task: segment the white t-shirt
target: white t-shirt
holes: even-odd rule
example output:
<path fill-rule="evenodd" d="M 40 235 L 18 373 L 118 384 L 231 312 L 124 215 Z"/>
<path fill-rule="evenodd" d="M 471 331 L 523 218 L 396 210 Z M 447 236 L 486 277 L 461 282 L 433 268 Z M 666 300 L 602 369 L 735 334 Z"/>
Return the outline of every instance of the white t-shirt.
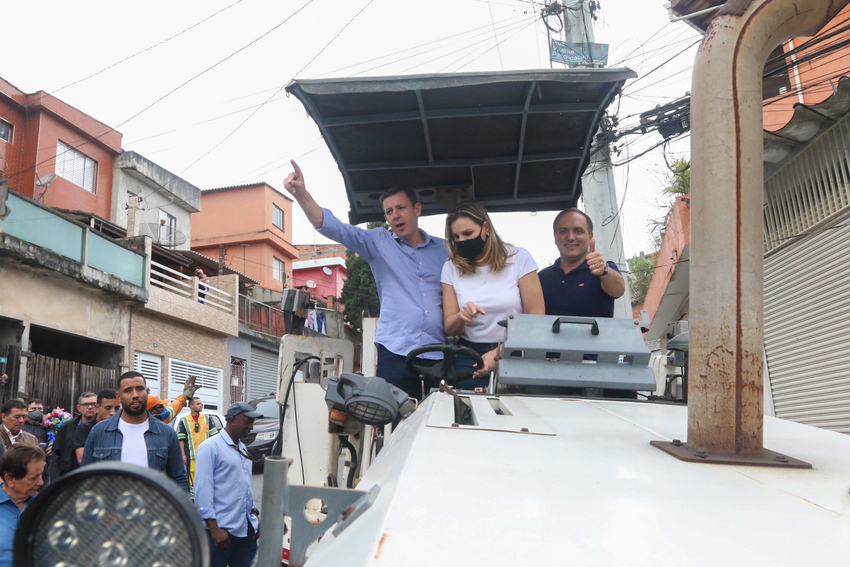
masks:
<path fill-rule="evenodd" d="M 144 437 L 144 433 L 149 429 L 149 424 L 147 420 L 140 424 L 131 424 L 119 418 L 119 430 L 123 436 L 121 462 L 129 463 L 148 468 L 149 464 L 148 461 L 147 448 Z"/>
<path fill-rule="evenodd" d="M 495 343 L 503 340 L 505 329 L 497 324 L 511 314 L 524 312 L 518 285 L 520 278 L 527 274 L 537 270 L 537 266 L 530 254 L 525 249 L 508 246 L 507 266 L 499 273 L 491 273 L 489 266 L 477 267 L 475 273 L 460 275 L 458 269 L 449 259 L 442 268 L 441 282 L 453 286 L 460 307 L 470 301 L 485 310 L 486 314 L 480 314 L 471 322 L 467 324 L 466 329 L 460 336 L 468 341 L 478 343 Z"/>

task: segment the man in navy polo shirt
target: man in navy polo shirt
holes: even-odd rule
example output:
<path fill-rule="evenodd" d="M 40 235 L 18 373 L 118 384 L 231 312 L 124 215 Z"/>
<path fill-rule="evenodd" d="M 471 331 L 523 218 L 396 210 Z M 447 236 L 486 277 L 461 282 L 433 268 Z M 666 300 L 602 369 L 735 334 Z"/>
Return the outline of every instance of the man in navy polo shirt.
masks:
<path fill-rule="evenodd" d="M 418 378 L 406 368 L 404 360 L 407 354 L 415 348 L 426 345 L 446 342 L 443 323 L 441 271 L 448 255 L 443 239 L 430 236 L 417 227 L 422 207 L 412 190 L 399 188 L 388 190 L 381 198 L 385 219 L 392 232 L 379 228 L 365 230 L 340 221 L 327 209 L 321 208 L 307 191 L 303 175 L 297 164 L 292 160 L 294 171 L 284 181 L 285 188 L 296 200 L 313 226 L 323 235 L 351 249 L 369 264 L 375 279 L 381 310 L 375 341 L 378 354 L 377 375 L 405 391 L 410 396 L 418 399 L 422 397 L 422 387 Z M 430 353 L 422 356 L 427 359 L 418 363 L 427 366 L 442 358 L 442 354 Z"/>
<path fill-rule="evenodd" d="M 561 256 L 550 266 L 539 272 L 545 303 L 546 315 L 597 317 L 613 317 L 615 299 L 621 297 L 625 290 L 624 280 L 615 263 L 605 261 L 601 253 L 596 251 L 592 220 L 583 212 L 574 208 L 562 210 L 556 217 L 553 224 L 555 242 Z"/>

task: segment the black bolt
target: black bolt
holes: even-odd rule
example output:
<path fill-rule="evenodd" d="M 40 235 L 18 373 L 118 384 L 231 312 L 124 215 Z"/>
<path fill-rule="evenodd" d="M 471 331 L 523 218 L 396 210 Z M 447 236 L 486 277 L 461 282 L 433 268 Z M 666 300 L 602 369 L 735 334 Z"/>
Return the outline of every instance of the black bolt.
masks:
<path fill-rule="evenodd" d="M 702 458 L 707 458 L 707 454 L 705 451 L 701 450 L 698 450 L 694 452 L 695 456 Z"/>
<path fill-rule="evenodd" d="M 672 441 L 672 445 L 678 447 L 683 445 L 683 443 L 678 439 L 673 439 Z"/>
<path fill-rule="evenodd" d="M 776 455 L 774 458 L 774 460 L 781 462 L 788 462 L 788 458 L 783 455 Z"/>
<path fill-rule="evenodd" d="M 450 426 L 454 428 L 460 427 L 458 423 L 454 423 Z"/>
<path fill-rule="evenodd" d="M 521 428 L 521 432 L 529 432 L 529 429 L 527 428 Z"/>

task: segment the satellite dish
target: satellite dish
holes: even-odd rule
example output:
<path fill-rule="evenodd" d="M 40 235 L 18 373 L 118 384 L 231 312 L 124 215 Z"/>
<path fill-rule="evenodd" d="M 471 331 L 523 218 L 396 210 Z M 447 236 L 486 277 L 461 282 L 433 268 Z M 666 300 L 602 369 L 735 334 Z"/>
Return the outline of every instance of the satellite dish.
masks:
<path fill-rule="evenodd" d="M 317 286 L 316 282 L 312 280 L 308 280 L 307 282 L 306 280 L 306 286 L 311 289 L 313 289 L 317 287 Z"/>
<path fill-rule="evenodd" d="M 333 270 L 329 267 L 326 266 L 322 268 L 322 269 L 325 274 L 330 276 L 331 275 L 333 274 Z"/>
<path fill-rule="evenodd" d="M 141 223 L 139 226 L 140 234 L 151 237 L 154 242 L 166 248 L 172 248 L 184 244 L 187 240 L 186 236 L 183 232 L 179 230 L 160 223 Z"/>
<path fill-rule="evenodd" d="M 51 173 L 41 177 L 37 178 L 36 183 L 37 186 L 41 186 L 43 187 L 48 185 L 54 181 L 58 176 L 56 173 Z"/>

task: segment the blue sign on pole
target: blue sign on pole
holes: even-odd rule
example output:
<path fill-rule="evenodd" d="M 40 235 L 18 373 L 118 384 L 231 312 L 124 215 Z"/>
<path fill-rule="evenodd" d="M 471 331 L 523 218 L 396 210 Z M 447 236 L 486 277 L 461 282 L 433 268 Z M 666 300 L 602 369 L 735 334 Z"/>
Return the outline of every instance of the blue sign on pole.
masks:
<path fill-rule="evenodd" d="M 608 52 L 609 44 L 589 43 L 571 43 L 552 39 L 550 46 L 550 60 L 554 62 L 558 62 L 573 66 L 594 66 L 603 67 L 607 65 Z"/>

